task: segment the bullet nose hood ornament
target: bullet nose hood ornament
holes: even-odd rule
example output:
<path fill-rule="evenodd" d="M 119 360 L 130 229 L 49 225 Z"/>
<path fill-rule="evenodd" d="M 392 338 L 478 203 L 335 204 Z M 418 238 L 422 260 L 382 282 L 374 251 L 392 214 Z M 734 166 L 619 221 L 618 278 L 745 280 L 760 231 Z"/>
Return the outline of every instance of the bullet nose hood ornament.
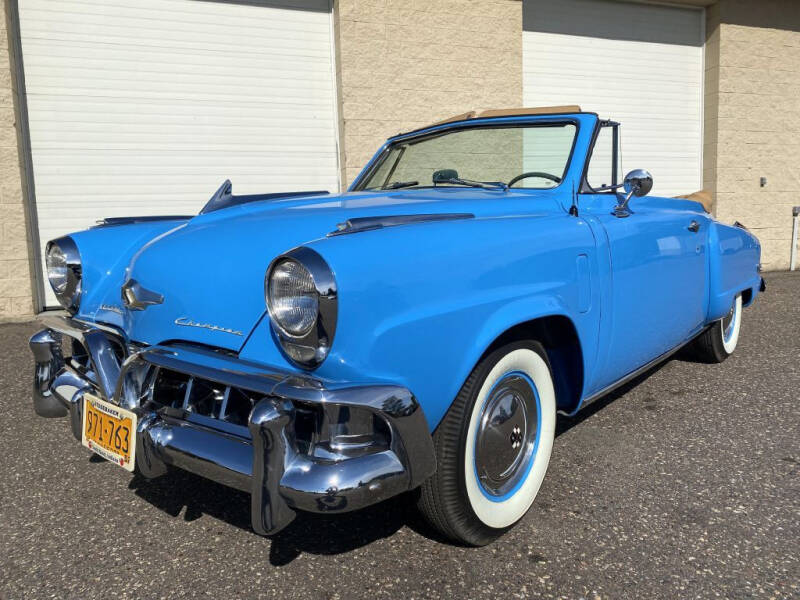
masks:
<path fill-rule="evenodd" d="M 163 295 L 152 291 L 145 288 L 134 279 L 129 279 L 121 288 L 122 301 L 127 308 L 131 310 L 143 310 L 149 306 L 163 303 L 164 299 Z"/>

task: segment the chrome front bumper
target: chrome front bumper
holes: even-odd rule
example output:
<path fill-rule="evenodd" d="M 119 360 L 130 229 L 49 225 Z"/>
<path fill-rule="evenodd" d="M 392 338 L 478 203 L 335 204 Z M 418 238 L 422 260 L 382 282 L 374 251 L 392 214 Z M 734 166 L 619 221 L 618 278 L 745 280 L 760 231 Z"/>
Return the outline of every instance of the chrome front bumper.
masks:
<path fill-rule="evenodd" d="M 81 440 L 83 398 L 87 391 L 138 413 L 136 467 L 145 478 L 165 474 L 170 464 L 217 482 L 252 493 L 251 522 L 256 533 L 273 534 L 292 522 L 297 509 L 311 512 L 346 512 L 364 507 L 418 486 L 436 470 L 434 450 L 424 413 L 409 389 L 392 385 L 326 385 L 312 377 L 263 368 L 229 353 L 188 345 L 133 347 L 119 331 L 87 323 L 63 315 L 44 315 L 45 328 L 29 340 L 36 362 L 33 396 L 35 410 L 41 417 L 69 416 L 74 437 Z M 183 400 L 164 405 L 162 398 L 160 372 L 186 382 Z M 210 410 L 203 395 L 205 414 L 192 404 L 192 388 L 212 389 L 218 402 Z M 238 423 L 229 405 L 235 393 L 239 399 L 240 415 Z M 67 358 L 61 347 L 68 341 L 77 352 Z M 241 413 L 241 398 L 251 398 L 248 412 Z"/>

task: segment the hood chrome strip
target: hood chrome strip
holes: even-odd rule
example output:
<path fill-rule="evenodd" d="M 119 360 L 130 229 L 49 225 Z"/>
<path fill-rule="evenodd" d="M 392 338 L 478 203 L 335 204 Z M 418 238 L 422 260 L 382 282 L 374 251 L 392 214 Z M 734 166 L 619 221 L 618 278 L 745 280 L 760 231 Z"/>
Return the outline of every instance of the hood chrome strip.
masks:
<path fill-rule="evenodd" d="M 436 213 L 432 214 L 391 215 L 368 217 L 361 217 L 349 219 L 343 223 L 337 224 L 337 229 L 327 234 L 328 237 L 396 226 L 428 222 L 471 219 L 476 216 L 471 213 Z"/>

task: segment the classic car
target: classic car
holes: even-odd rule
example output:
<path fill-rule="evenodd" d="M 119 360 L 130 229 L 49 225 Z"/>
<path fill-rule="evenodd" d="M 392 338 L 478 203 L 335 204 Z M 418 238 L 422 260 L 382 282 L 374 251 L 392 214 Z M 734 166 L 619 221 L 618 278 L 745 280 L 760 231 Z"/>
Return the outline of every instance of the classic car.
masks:
<path fill-rule="evenodd" d="M 250 493 L 252 529 L 263 535 L 278 533 L 301 511 L 332 514 L 355 510 L 405 492 L 443 536 L 471 546 L 489 543 L 525 516 L 541 487 L 553 446 L 557 412 L 570 415 L 684 347 L 702 361 L 723 362 L 737 346 L 743 310 L 762 290 L 759 241 L 742 226 L 721 224 L 693 199 L 648 196 L 654 178 L 638 169 L 619 180 L 619 124 L 572 107 L 472 112 L 388 139 L 344 193 L 310 192 L 236 196 L 227 180 L 196 216 L 112 218 L 47 244 L 47 277 L 64 311 L 41 314 L 45 327 L 29 341 L 35 358 L 34 409 L 44 417 L 69 416 L 72 432 L 88 449 L 143 477 L 167 476 L 175 467 Z"/>

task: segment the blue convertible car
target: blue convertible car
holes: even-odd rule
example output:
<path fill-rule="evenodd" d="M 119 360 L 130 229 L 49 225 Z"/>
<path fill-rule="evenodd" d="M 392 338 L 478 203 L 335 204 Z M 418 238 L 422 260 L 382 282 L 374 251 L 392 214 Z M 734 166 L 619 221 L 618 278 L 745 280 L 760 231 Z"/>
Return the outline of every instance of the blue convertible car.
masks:
<path fill-rule="evenodd" d="M 571 414 L 686 345 L 702 361 L 721 362 L 735 350 L 743 311 L 762 289 L 759 241 L 743 227 L 722 225 L 693 200 L 646 196 L 654 181 L 641 169 L 618 181 L 619 125 L 573 107 L 475 112 L 389 139 L 344 194 L 317 192 L 237 196 L 226 181 L 197 216 L 108 219 L 95 227 L 49 242 L 46 259 L 49 281 L 65 312 L 42 315 L 45 328 L 30 339 L 35 361 L 34 408 L 42 416 L 69 416 L 73 434 L 95 453 L 145 477 L 165 476 L 171 467 L 183 469 L 252 494 L 252 528 L 263 535 L 278 532 L 301 511 L 333 513 L 355 510 L 409 490 L 431 523 L 450 539 L 473 545 L 487 544 L 522 518 L 538 493 L 550 458 L 557 412 Z"/>

